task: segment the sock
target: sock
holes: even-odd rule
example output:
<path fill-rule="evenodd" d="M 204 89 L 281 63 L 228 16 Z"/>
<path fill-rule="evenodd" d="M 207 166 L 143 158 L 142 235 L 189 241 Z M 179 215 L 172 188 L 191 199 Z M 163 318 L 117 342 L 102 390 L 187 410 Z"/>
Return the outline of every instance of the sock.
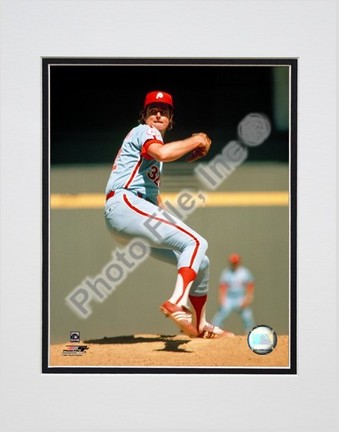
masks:
<path fill-rule="evenodd" d="M 205 310 L 206 303 L 207 299 L 207 295 L 206 294 L 202 296 L 195 296 L 189 295 L 189 298 L 191 303 L 193 307 L 193 323 L 196 327 L 199 333 L 203 330 L 202 329 L 206 323 Z"/>
<path fill-rule="evenodd" d="M 178 270 L 178 274 L 176 283 L 173 294 L 169 300 L 171 303 L 179 305 L 187 305 L 188 296 L 190 288 L 197 275 L 195 271 L 189 267 L 182 267 Z"/>

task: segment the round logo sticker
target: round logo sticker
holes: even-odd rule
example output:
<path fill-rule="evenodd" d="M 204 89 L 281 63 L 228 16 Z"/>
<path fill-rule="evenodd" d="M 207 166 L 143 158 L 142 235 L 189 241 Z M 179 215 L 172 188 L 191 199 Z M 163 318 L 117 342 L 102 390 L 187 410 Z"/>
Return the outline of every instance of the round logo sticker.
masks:
<path fill-rule="evenodd" d="M 273 351 L 277 344 L 277 336 L 274 330 L 270 327 L 266 325 L 258 325 L 251 330 L 248 335 L 247 341 L 250 348 L 254 353 L 261 355 L 269 354 Z"/>

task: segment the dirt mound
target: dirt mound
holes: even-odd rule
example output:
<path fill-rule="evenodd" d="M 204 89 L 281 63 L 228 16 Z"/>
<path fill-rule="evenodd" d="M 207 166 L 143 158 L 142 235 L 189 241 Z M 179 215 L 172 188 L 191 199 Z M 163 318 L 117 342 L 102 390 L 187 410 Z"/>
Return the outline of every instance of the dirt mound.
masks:
<path fill-rule="evenodd" d="M 78 344 L 73 344 L 68 343 L 51 345 L 50 350 L 50 367 L 84 367 L 88 366 L 107 367 L 202 367 L 206 368 L 221 367 L 237 368 L 242 367 L 289 368 L 289 349 L 288 336 L 279 336 L 277 345 L 271 353 L 264 355 L 258 355 L 249 348 L 246 336 L 237 336 L 233 338 L 226 337 L 214 340 L 198 339 L 191 339 L 184 335 L 170 335 L 136 334 L 137 335 L 122 336 L 84 341 Z M 84 345 L 82 353 L 73 351 L 77 345 Z"/>

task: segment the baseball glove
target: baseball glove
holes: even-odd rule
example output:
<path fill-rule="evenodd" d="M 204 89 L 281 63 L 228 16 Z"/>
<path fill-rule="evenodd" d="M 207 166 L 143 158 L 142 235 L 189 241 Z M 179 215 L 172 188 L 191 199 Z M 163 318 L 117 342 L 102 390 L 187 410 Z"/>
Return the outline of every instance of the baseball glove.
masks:
<path fill-rule="evenodd" d="M 202 143 L 195 149 L 190 153 L 186 159 L 187 162 L 193 162 L 205 156 L 206 156 L 209 151 L 211 144 L 211 140 L 205 133 L 199 132 L 201 133 L 196 133 L 191 136 L 199 135 L 203 137 L 204 138 L 203 143 Z"/>

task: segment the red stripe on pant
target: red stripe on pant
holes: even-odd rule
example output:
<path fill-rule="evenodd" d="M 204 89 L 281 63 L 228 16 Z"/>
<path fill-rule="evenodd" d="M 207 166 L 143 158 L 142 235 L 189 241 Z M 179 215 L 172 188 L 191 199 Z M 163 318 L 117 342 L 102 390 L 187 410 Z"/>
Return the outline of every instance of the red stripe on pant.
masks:
<path fill-rule="evenodd" d="M 179 226 L 178 226 L 171 222 L 165 219 L 160 218 L 147 213 L 137 208 L 130 203 L 126 195 L 124 193 L 123 198 L 126 204 L 133 210 L 139 214 L 148 218 L 150 218 L 161 222 L 171 226 L 175 228 L 184 233 L 190 237 L 195 241 L 196 245 L 190 262 L 189 267 L 192 267 L 193 263 L 198 251 L 200 244 L 199 240 L 191 233 Z"/>

